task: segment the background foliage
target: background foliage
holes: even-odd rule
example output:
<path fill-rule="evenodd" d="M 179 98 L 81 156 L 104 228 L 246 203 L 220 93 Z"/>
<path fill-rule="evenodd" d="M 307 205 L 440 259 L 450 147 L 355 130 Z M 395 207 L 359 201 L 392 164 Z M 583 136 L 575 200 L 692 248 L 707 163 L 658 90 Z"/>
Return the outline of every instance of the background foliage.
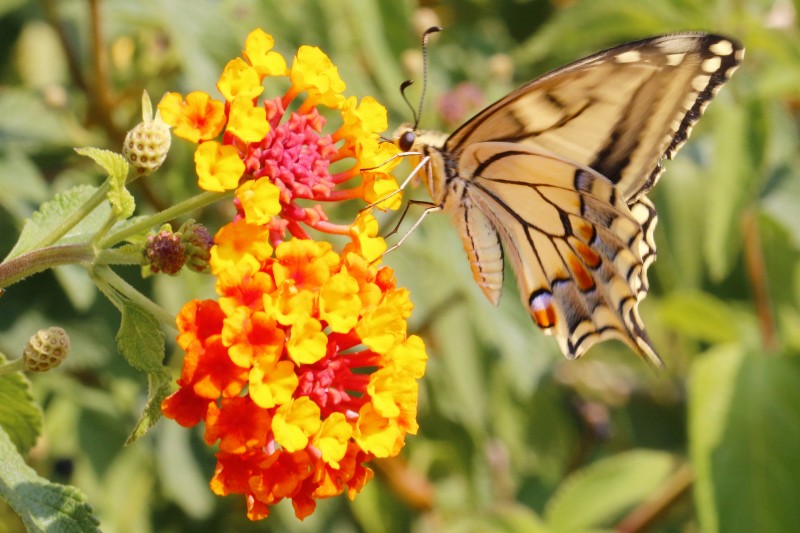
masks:
<path fill-rule="evenodd" d="M 577 362 L 564 362 L 553 340 L 538 333 L 519 304 L 512 281 L 498 310 L 492 307 L 473 283 L 461 245 L 445 217 L 430 217 L 403 247 L 385 258 L 416 303 L 412 326 L 425 337 L 431 359 L 422 387 L 419 436 L 410 438 L 402 459 L 376 464 L 378 476 L 352 504 L 343 499 L 322 502 L 314 516 L 299 524 L 286 504 L 265 522 L 248 524 L 241 500 L 213 498 L 207 484 L 215 462 L 199 435 L 163 419 L 144 440 L 122 447 L 147 397 L 145 379 L 124 363 L 113 342 L 119 316 L 79 271 L 63 267 L 16 284 L 0 300 L 0 352 L 16 356 L 34 330 L 55 323 L 72 336 L 72 356 L 61 368 L 33 379 L 32 393 L 44 407 L 44 435 L 28 455 L 29 463 L 44 478 L 81 488 L 106 532 L 233 531 L 552 531 L 789 531 L 800 522 L 800 319 L 800 163 L 797 119 L 800 72 L 796 1 L 610 0 L 383 2 L 364 0 L 321 1 L 193 0 L 154 1 L 3 0 L 0 11 L 0 256 L 11 250 L 23 222 L 43 200 L 77 183 L 97 183 L 97 169 L 71 151 L 73 146 L 119 147 L 125 131 L 138 120 L 141 92 L 212 90 L 223 63 L 240 52 L 245 35 L 256 25 L 273 34 L 284 55 L 303 43 L 321 46 L 338 65 L 351 95 L 373 95 L 389 106 L 393 126 L 411 118 L 396 88 L 406 77 L 421 80 L 418 33 L 436 22 L 447 28 L 431 45 L 428 92 L 421 127 L 448 129 L 528 78 L 599 49 L 649 35 L 687 29 L 706 29 L 738 37 L 748 47 L 744 65 L 714 102 L 651 196 L 659 210 L 658 261 L 650 271 L 652 288 L 641 313 L 668 368 L 657 375 L 616 342 L 602 345 Z M 135 191 L 140 209 L 156 210 L 189 196 L 195 187 L 190 145 L 177 141 L 165 168 Z M 133 268 L 126 277 L 175 313 L 187 299 L 212 295 L 212 280 L 193 274 L 141 281 Z M 0 532 L 23 530 L 14 512 L 0 510 Z M 21 383 L 2 381 L 0 395 L 25 394 Z M 219 212 L 199 213 L 213 230 Z M 171 362 L 178 371 L 182 355 L 170 344 Z M 8 455 L 10 443 L 3 441 L 0 456 Z M 407 197 L 425 198 L 420 188 Z"/>

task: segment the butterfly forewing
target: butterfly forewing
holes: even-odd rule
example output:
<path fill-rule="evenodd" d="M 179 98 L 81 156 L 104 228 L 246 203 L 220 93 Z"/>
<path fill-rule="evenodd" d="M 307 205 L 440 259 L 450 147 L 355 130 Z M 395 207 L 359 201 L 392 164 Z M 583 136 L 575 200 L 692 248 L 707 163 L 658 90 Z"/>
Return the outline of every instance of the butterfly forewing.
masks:
<path fill-rule="evenodd" d="M 504 141 L 536 145 L 577 163 L 593 168 L 615 184 L 626 199 L 633 198 L 651 189 L 661 172 L 660 160 L 672 157 L 685 140 L 710 99 L 733 72 L 744 54 L 741 46 L 727 38 L 706 34 L 684 33 L 651 38 L 604 51 L 556 70 L 530 82 L 486 109 L 457 130 L 446 142 L 444 150 L 457 154 L 471 143 L 485 141 Z"/>
<path fill-rule="evenodd" d="M 725 37 L 699 33 L 683 33 L 652 38 L 604 51 L 554 71 L 528 83 L 475 116 L 439 146 L 417 142 L 417 148 L 428 157 L 427 183 L 433 198 L 455 219 L 476 280 L 492 303 L 498 302 L 502 280 L 502 243 L 515 271 L 523 300 L 533 319 L 546 332 L 554 335 L 566 357 L 576 358 L 597 342 L 613 338 L 620 339 L 656 366 L 661 362 L 645 332 L 637 307 L 648 291 L 647 270 L 657 255 L 653 234 L 657 218 L 653 204 L 643 195 L 654 185 L 661 172 L 660 160 L 672 157 L 686 139 L 710 99 L 733 72 L 744 54 L 740 45 Z"/>

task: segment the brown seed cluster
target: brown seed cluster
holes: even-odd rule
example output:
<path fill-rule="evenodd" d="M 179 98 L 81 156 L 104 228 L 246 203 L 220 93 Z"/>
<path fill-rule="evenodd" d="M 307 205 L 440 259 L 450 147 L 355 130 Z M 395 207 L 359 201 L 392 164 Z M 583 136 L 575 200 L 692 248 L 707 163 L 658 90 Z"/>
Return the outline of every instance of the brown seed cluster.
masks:
<path fill-rule="evenodd" d="M 127 133 L 123 148 L 123 154 L 139 176 L 145 176 L 157 170 L 163 163 L 169 150 L 171 142 L 171 137 L 168 126 L 159 119 L 140 123 Z"/>
<path fill-rule="evenodd" d="M 69 351 L 70 345 L 69 337 L 63 329 L 59 327 L 50 327 L 39 331 L 31 337 L 24 350 L 23 355 L 26 370 L 36 372 L 42 372 L 59 365 L 67 356 Z"/>

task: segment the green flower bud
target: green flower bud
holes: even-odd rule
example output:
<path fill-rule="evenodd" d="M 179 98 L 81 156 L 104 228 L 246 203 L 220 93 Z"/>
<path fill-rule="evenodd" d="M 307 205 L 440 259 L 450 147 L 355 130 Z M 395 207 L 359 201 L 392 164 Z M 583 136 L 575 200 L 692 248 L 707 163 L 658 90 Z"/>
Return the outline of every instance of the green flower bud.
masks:
<path fill-rule="evenodd" d="M 137 125 L 127 133 L 123 147 L 123 154 L 139 176 L 145 176 L 160 168 L 165 159 L 171 145 L 171 136 L 168 125 L 161 119 L 159 111 L 153 117 L 151 104 L 148 94 L 144 92 L 142 100 L 142 113 L 143 121 Z"/>
<path fill-rule="evenodd" d="M 181 226 L 179 231 L 181 235 L 181 240 L 186 246 L 186 254 L 187 258 L 186 265 L 190 269 L 200 273 L 206 273 L 210 271 L 209 261 L 210 259 L 210 251 L 213 244 L 213 239 L 206 227 L 198 223 L 193 220 L 189 220 Z"/>

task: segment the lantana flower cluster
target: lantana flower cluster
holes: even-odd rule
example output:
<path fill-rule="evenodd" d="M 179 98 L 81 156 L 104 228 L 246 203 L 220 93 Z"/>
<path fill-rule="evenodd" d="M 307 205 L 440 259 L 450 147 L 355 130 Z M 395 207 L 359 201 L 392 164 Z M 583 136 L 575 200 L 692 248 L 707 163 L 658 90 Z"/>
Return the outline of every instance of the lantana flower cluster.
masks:
<path fill-rule="evenodd" d="M 206 444 L 218 444 L 217 465 L 210 486 L 217 495 L 244 494 L 250 520 L 268 517 L 272 505 L 289 498 L 301 520 L 315 510 L 316 500 L 346 493 L 352 499 L 373 475 L 366 462 L 399 454 L 408 433 L 416 433 L 417 380 L 423 376 L 427 357 L 422 340 L 406 331 L 412 307 L 407 290 L 397 287 L 391 268 L 378 264 L 386 245 L 378 235 L 378 221 L 366 210 L 351 224 L 340 226 L 330 222 L 319 204 L 304 208 L 304 201 L 336 201 L 355 198 L 376 202 L 398 186 L 389 172 L 397 148 L 379 141 L 378 133 L 386 128 L 386 110 L 371 98 L 343 97 L 344 84 L 329 59 L 317 48 L 301 46 L 290 69 L 273 48 L 273 38 L 258 29 L 249 35 L 243 56 L 228 63 L 217 85 L 226 102 L 217 102 L 204 93 L 166 96 L 159 109 L 177 135 L 199 143 L 194 158 L 201 188 L 209 190 L 235 190 L 236 217 L 216 233 L 209 261 L 218 299 L 188 302 L 178 316 L 178 345 L 186 352 L 177 391 L 162 403 L 163 414 L 188 427 L 204 422 Z M 283 96 L 257 104 L 263 78 L 287 75 L 292 85 Z M 350 242 L 338 253 L 330 243 L 310 239 L 301 225 L 350 236 Z M 324 134 L 319 105 L 339 111 L 343 123 L 333 134 Z M 348 159 L 355 161 L 343 171 L 330 173 L 330 165 Z M 363 179 L 348 189 L 338 187 L 359 176 Z M 221 141 L 213 140 L 225 128 Z"/>
<path fill-rule="evenodd" d="M 172 126 L 174 135 L 198 143 L 194 158 L 200 188 L 209 191 L 237 190 L 237 204 L 250 223 L 269 225 L 273 244 L 283 240 L 287 232 L 296 237 L 309 238 L 301 224 L 324 232 L 348 234 L 348 227 L 332 224 L 319 203 L 303 207 L 302 201 L 327 202 L 360 198 L 371 204 L 397 190 L 398 184 L 390 172 L 398 162 L 398 150 L 393 143 L 381 142 L 379 135 L 388 126 L 386 109 L 372 97 L 366 96 L 359 102 L 355 96 L 343 96 L 345 86 L 336 67 L 319 48 L 305 45 L 299 48 L 290 69 L 282 56 L 273 49 L 275 39 L 261 30 L 254 30 L 247 38 L 243 55 L 227 64 L 216 86 L 225 101 L 216 100 L 204 92 L 194 91 L 184 97 L 177 93 L 168 93 L 158 106 L 164 121 Z M 283 95 L 259 101 L 265 90 L 263 80 L 288 76 L 291 86 Z M 320 106 L 339 113 L 341 124 L 333 133 L 322 133 L 327 120 L 318 110 Z M 378 206 L 395 210 L 400 204 L 400 195 L 393 195 Z M 330 165 L 336 165 L 340 170 L 332 173 Z M 296 102 L 300 95 L 306 96 L 302 102 Z"/>

